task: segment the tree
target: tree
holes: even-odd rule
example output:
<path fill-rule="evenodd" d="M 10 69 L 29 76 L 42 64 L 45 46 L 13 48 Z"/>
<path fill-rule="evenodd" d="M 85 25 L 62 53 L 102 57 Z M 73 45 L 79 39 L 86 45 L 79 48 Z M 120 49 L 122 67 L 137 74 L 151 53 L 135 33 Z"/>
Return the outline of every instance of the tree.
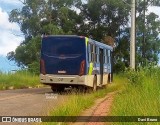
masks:
<path fill-rule="evenodd" d="M 160 21 L 158 15 L 157 15 L 153 13 L 147 14 L 147 7 L 153 4 L 153 0 L 148 0 L 145 2 L 144 0 L 137 4 L 137 15 L 138 15 L 136 19 L 136 66 L 146 66 L 150 63 L 158 64 L 158 56 L 160 52 L 160 39 L 158 35 L 159 35 L 160 25 Z M 130 36 L 129 29 L 125 28 L 122 28 L 124 29 L 120 31 L 118 36 L 116 36 L 117 46 L 114 53 L 114 61 L 115 65 L 114 66 L 115 72 L 118 71 L 122 71 L 126 68 L 124 67 L 129 67 L 129 63 L 130 59 L 129 56 L 129 52 L 130 44 L 129 46 Z"/>
<path fill-rule="evenodd" d="M 125 67 L 129 65 L 129 60 L 128 62 L 129 56 L 129 36 L 124 35 L 123 33 L 126 28 L 125 28 L 129 20 L 128 17 L 130 10 L 129 6 L 123 3 L 123 1 L 111 0 L 97 0 L 99 1 L 93 0 L 88 0 L 88 2 L 79 6 L 80 11 L 80 15 L 82 16 L 83 21 L 78 28 L 78 32 L 79 34 L 83 34 L 99 41 L 106 41 L 105 36 L 109 36 L 115 39 L 116 48 L 113 54 L 114 60 L 113 59 L 114 65 L 114 72 L 117 71 L 117 72 L 122 71 L 126 68 Z M 127 33 L 126 33 L 127 35 L 129 34 Z"/>
<path fill-rule="evenodd" d="M 9 52 L 7 56 L 9 60 L 15 60 L 19 66 L 23 68 L 26 67 L 31 71 L 38 73 L 39 67 L 40 50 L 41 42 L 41 35 L 44 34 L 49 34 L 47 35 L 54 34 L 54 35 L 61 34 L 72 34 L 73 31 L 74 33 L 74 28 L 77 17 L 78 17 L 75 11 L 70 8 L 74 3 L 76 1 L 72 0 L 63 0 L 59 1 L 51 0 L 25 0 L 24 5 L 21 10 L 19 9 L 15 9 L 11 11 L 9 20 L 12 22 L 15 22 L 19 24 L 22 32 L 23 32 L 25 39 L 16 49 L 15 52 Z"/>
<path fill-rule="evenodd" d="M 99 41 L 101 41 L 104 36 L 108 36 L 115 37 L 117 34 L 120 27 L 122 27 L 127 24 L 128 21 L 129 7 L 121 2 L 123 1 L 111 0 L 87 0 L 87 2 L 88 3 L 79 5 L 77 8 L 80 9 L 80 15 L 82 19 L 82 21 L 79 26 L 80 27 L 77 27 L 78 34 L 84 34 L 85 36 L 89 36 Z"/>
<path fill-rule="evenodd" d="M 130 53 L 129 55 L 130 47 L 130 35 L 129 28 L 123 28 L 125 29 L 121 29 L 119 32 L 119 34 L 116 38 L 116 42 L 117 40 L 116 45 L 117 43 L 115 50 L 114 52 L 113 50 L 114 60 L 114 65 L 113 69 L 115 73 L 117 72 L 121 72 L 125 70 L 126 67 L 129 67 L 130 63 L 129 61 L 130 59 Z"/>
<path fill-rule="evenodd" d="M 149 0 L 146 2 L 144 1 L 140 3 L 138 8 L 137 10 L 139 14 L 139 16 L 137 18 L 137 23 L 136 27 L 137 31 L 137 43 L 136 64 L 139 66 L 145 66 L 150 62 L 155 62 L 156 65 L 158 62 L 158 55 L 160 52 L 160 40 L 158 36 L 160 31 L 159 26 L 160 28 L 160 21 L 158 15 L 154 14 L 155 13 L 151 13 L 147 15 L 146 16 L 147 7 L 152 4 L 153 0 Z"/>
<path fill-rule="evenodd" d="M 104 41 L 105 36 L 109 36 L 115 39 L 116 48 L 114 54 L 114 61 L 116 69 L 123 70 L 129 66 L 129 47 L 130 35 L 128 26 L 130 7 L 124 3 L 120 0 L 86 0 L 86 2 L 78 0 L 26 0 L 22 9 L 15 9 L 11 11 L 10 16 L 10 22 L 17 22 L 20 26 L 23 33 L 26 39 L 19 45 L 15 51 L 8 53 L 8 59 L 16 61 L 19 66 L 24 67 L 28 67 L 31 71 L 38 72 L 39 60 L 40 56 L 41 36 L 43 34 L 74 34 L 87 36 L 99 41 Z M 153 0 L 148 0 L 144 5 L 143 1 L 137 4 L 137 13 L 138 11 L 136 30 L 137 28 L 136 51 L 136 63 L 141 66 L 148 62 L 158 62 L 158 57 L 160 45 L 160 41 L 158 36 L 160 23 L 158 16 L 153 13 L 146 15 L 144 10 L 147 10 L 147 6 L 151 4 Z M 131 0 L 125 0 L 128 2 Z"/>
<path fill-rule="evenodd" d="M 26 39 L 16 48 L 15 52 L 8 53 L 8 59 L 15 60 L 19 66 L 23 67 L 27 67 L 31 69 L 34 68 L 36 71 L 36 64 L 38 68 L 39 60 L 40 42 L 40 38 L 41 34 L 75 34 L 79 35 L 90 36 L 97 40 L 101 41 L 104 36 L 109 35 L 113 37 L 117 35 L 119 28 L 125 25 L 128 21 L 128 9 L 121 1 L 113 0 L 89 0 L 85 3 L 79 0 L 25 0 L 23 8 L 21 10 L 17 9 L 12 10 L 10 14 L 10 22 L 17 22 L 20 26 L 23 33 Z"/>

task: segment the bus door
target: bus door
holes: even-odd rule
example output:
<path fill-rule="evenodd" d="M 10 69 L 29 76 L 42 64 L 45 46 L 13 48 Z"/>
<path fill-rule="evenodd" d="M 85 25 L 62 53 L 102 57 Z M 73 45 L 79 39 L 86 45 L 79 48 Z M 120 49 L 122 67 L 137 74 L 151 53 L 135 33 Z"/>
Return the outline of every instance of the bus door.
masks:
<path fill-rule="evenodd" d="M 103 66 L 104 62 L 102 61 L 104 61 L 103 56 L 104 56 L 103 51 L 103 49 L 100 49 L 99 54 L 100 52 L 100 59 L 99 57 L 100 61 L 99 59 L 100 65 L 100 84 L 104 83 L 103 82 Z"/>

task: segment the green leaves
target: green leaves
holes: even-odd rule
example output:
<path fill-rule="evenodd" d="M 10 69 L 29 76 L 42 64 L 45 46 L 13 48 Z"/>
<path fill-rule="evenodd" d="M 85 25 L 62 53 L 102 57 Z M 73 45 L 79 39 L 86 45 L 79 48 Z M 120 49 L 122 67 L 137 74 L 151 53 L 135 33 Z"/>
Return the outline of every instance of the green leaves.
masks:
<path fill-rule="evenodd" d="M 9 18 L 10 23 L 11 22 L 15 22 L 21 24 L 20 19 L 21 21 L 21 17 L 19 16 L 20 14 L 20 10 L 16 9 L 13 9 L 10 13 Z"/>
<path fill-rule="evenodd" d="M 19 24 L 24 35 L 25 39 L 22 44 L 18 46 L 15 52 L 8 53 L 8 59 L 16 61 L 19 66 L 23 67 L 27 66 L 28 67 L 38 67 L 40 52 L 40 46 L 41 40 L 40 36 L 43 34 L 51 35 L 68 34 L 73 34 L 87 36 L 99 41 L 101 41 L 106 36 L 110 36 L 116 40 L 117 47 L 114 53 L 114 62 L 116 67 L 116 71 L 120 70 L 121 71 L 129 66 L 129 48 L 130 38 L 129 27 L 127 27 L 129 19 L 130 8 L 127 4 L 120 0 L 88 0 L 84 1 L 78 0 L 26 0 L 22 9 L 15 9 L 11 11 L 9 18 L 11 22 L 15 22 Z M 160 22 L 157 15 L 153 13 L 149 14 L 145 16 L 145 26 L 144 23 L 144 16 L 143 9 L 147 10 L 147 6 L 151 3 L 152 0 L 148 0 L 145 7 L 142 1 L 137 4 L 137 9 L 138 15 L 136 23 L 137 36 L 136 41 L 137 52 L 136 57 L 137 61 L 137 65 L 141 65 L 152 61 L 158 62 L 158 55 L 160 51 L 160 40 L 158 36 L 160 31 Z M 143 42 L 143 33 L 145 30 L 145 42 Z M 125 0 L 126 2 L 130 4 L 130 0 Z"/>
<path fill-rule="evenodd" d="M 160 52 L 160 40 L 158 34 L 159 36 L 160 28 L 159 30 L 160 24 L 159 16 L 154 13 L 152 13 L 145 15 L 141 13 L 140 13 L 137 19 L 137 52 L 137 65 L 144 66 L 145 66 L 150 62 L 155 62 L 157 65 L 158 61 L 158 55 Z M 144 19 L 145 16 L 145 21 Z"/>

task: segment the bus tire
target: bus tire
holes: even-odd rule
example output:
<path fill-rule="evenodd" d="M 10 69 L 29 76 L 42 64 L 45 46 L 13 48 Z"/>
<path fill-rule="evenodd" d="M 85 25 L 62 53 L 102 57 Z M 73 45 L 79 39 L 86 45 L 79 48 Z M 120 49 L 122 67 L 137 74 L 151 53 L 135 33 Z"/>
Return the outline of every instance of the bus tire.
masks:
<path fill-rule="evenodd" d="M 97 91 L 97 76 L 95 74 L 93 81 L 93 90 L 94 92 Z"/>
<path fill-rule="evenodd" d="M 51 88 L 53 92 L 57 92 L 60 93 L 64 91 L 64 87 L 62 86 L 51 86 Z"/>
<path fill-rule="evenodd" d="M 107 83 L 110 83 L 110 72 L 108 75 L 108 79 Z"/>
<path fill-rule="evenodd" d="M 85 86 L 78 86 L 77 91 L 77 92 L 84 93 L 85 91 Z"/>
<path fill-rule="evenodd" d="M 57 88 L 54 87 L 56 86 L 51 86 L 52 91 L 55 92 L 56 92 Z"/>

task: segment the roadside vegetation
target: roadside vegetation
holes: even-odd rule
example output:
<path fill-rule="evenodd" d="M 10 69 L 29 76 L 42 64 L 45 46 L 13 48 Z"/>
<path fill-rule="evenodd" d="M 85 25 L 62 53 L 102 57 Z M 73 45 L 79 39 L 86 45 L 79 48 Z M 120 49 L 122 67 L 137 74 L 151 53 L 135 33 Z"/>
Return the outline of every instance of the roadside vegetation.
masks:
<path fill-rule="evenodd" d="M 51 116 L 79 116 L 85 110 L 91 107 L 94 103 L 96 99 L 104 97 L 107 93 L 115 91 L 119 91 L 118 92 L 115 97 L 110 115 L 111 116 L 160 116 L 160 108 L 159 110 L 160 102 L 160 88 L 159 84 L 160 68 L 146 67 L 148 68 L 142 68 L 137 71 L 133 71 L 129 70 L 119 74 L 114 77 L 114 82 L 113 84 L 109 84 L 106 88 L 93 93 L 75 93 L 71 94 L 67 102 L 64 103 L 57 108 L 52 110 L 49 114 Z M 113 125 L 121 125 L 132 124 L 147 125 L 151 124 L 151 123 L 143 122 L 136 123 L 132 122 L 129 123 L 125 122 L 126 123 L 121 122 L 115 123 L 114 121 Z M 55 122 L 56 123 L 44 123 L 42 124 L 49 125 L 53 125 L 60 124 Z M 60 123 L 64 125 L 68 123 Z M 153 124 L 158 125 L 158 123 L 152 123 Z"/>
<path fill-rule="evenodd" d="M 114 103 L 113 103 L 111 115 L 114 116 L 160 116 L 160 107 L 159 109 L 160 103 L 160 84 L 159 80 L 160 72 L 160 68 L 147 67 L 147 68 L 138 69 L 140 70 L 135 72 L 131 71 L 127 71 L 125 74 L 121 75 L 121 78 L 127 77 L 128 79 L 128 84 L 124 87 L 126 87 L 125 91 L 120 92 L 122 93 L 117 94 L 116 98 L 114 99 Z M 158 125 L 160 123 L 142 122 L 141 123 L 137 123 L 135 124 L 145 125 L 154 124 Z M 136 123 L 125 123 L 120 122 L 118 123 L 112 123 L 115 125 L 134 124 L 133 125 Z"/>
<path fill-rule="evenodd" d="M 88 108 L 92 105 L 93 105 L 95 100 L 99 98 L 101 98 L 105 96 L 106 96 L 107 93 L 112 92 L 118 90 L 120 90 L 118 89 L 123 87 L 119 84 L 118 85 L 112 84 L 111 84 L 109 85 L 104 89 L 98 90 L 97 92 L 91 93 L 93 92 L 89 93 L 80 93 L 72 92 L 70 96 L 70 100 L 69 101 L 64 103 L 63 105 L 56 109 L 53 109 L 53 111 L 51 111 L 51 116 L 76 116 L 80 115 L 81 111 L 83 111 L 83 110 Z"/>
<path fill-rule="evenodd" d="M 49 116 L 80 116 L 83 111 L 89 108 L 93 105 L 94 105 L 95 100 L 99 98 L 105 97 L 108 94 L 106 93 L 113 92 L 118 90 L 122 90 L 126 88 L 124 87 L 125 79 L 122 79 L 118 76 L 115 76 L 115 80 L 114 83 L 108 84 L 106 87 L 106 88 L 98 90 L 99 91 L 92 93 L 94 92 L 89 93 L 75 92 L 74 91 L 69 94 L 70 96 L 67 102 L 65 102 L 57 108 L 50 111 Z M 44 123 L 41 125 L 55 125 L 60 123 L 53 122 L 55 123 L 51 122 L 53 123 Z M 64 125 L 68 123 L 66 123 L 61 123 L 61 125 Z"/>
<path fill-rule="evenodd" d="M 27 88 L 30 87 L 38 87 L 40 84 L 39 80 L 39 76 L 38 75 L 34 75 L 34 74 L 27 71 L 18 71 L 14 73 L 4 73 L 0 72 L 0 90 L 13 89 Z"/>
<path fill-rule="evenodd" d="M 81 35 L 90 37 L 97 41 L 102 41 L 109 45 L 114 45 L 111 43 L 111 39 L 116 39 L 112 41 L 114 41 L 116 46 L 114 53 L 114 72 L 118 72 L 123 70 L 127 67 L 129 67 L 130 57 L 129 59 L 130 37 L 130 26 L 128 26 L 128 21 L 130 21 L 130 12 L 131 8 L 127 4 L 123 2 L 124 0 L 39 0 L 25 0 L 25 2 L 21 8 L 16 8 L 12 10 L 9 15 L 9 21 L 19 24 L 21 31 L 25 37 L 22 43 L 17 47 L 15 51 L 12 51 L 7 54 L 7 58 L 10 60 L 14 60 L 19 66 L 25 66 L 29 68 L 36 73 L 40 70 L 38 69 L 40 60 L 41 38 L 41 34 L 50 35 Z M 154 62 L 158 63 L 158 55 L 160 52 L 160 39 L 159 35 L 160 29 L 160 23 L 159 16 L 153 12 L 146 14 L 145 16 L 143 12 L 148 11 L 148 7 L 153 5 L 160 6 L 160 2 L 157 0 L 144 0 L 137 0 L 136 5 L 136 12 L 138 13 L 136 17 L 136 60 L 136 64 L 145 66 L 146 61 L 149 62 Z M 129 0 L 125 0 L 127 2 L 130 4 Z M 144 40 L 144 34 L 146 35 Z M 145 17 L 145 24 L 144 21 L 144 17 Z"/>

